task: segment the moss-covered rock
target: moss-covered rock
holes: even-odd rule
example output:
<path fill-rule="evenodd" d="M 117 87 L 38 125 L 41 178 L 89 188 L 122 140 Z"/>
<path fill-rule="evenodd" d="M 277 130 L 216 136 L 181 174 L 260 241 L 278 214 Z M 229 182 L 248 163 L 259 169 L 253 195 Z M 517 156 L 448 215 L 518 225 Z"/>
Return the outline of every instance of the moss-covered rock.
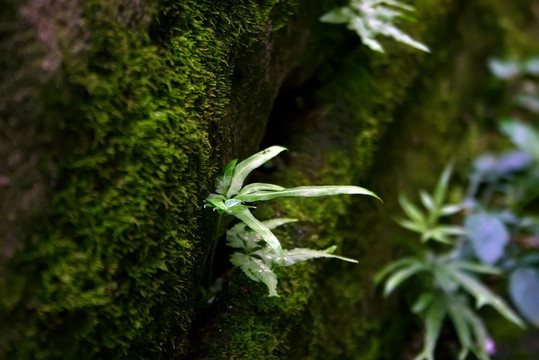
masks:
<path fill-rule="evenodd" d="M 231 104 L 233 76 L 237 55 L 256 42 L 262 26 L 267 24 L 276 1 L 231 3 L 207 1 L 50 1 L 7 2 L 3 11 L 2 62 L 7 70 L 3 77 L 1 101 L 2 123 L 2 224 L 1 331 L 0 351 L 13 358 L 169 357 L 187 352 L 187 337 L 207 245 L 201 229 L 201 205 L 222 148 L 235 152 L 219 134 L 234 121 Z M 254 151 L 258 145 L 254 136 L 245 148 Z M 261 115 L 258 121 L 261 139 L 265 119 Z M 284 21 L 281 13 L 274 19 Z"/>
<path fill-rule="evenodd" d="M 452 126 L 470 106 L 469 99 L 482 88 L 477 68 L 506 29 L 495 21 L 503 10 L 498 1 L 416 1 L 418 21 L 408 31 L 431 46 L 432 56 L 388 42 L 386 56 L 372 53 L 343 27 L 318 23 L 318 17 L 342 1 L 328 1 L 96 0 L 86 1 L 30 0 L 24 3 L 8 0 L 3 3 L 0 67 L 5 68 L 0 89 L 0 205 L 4 216 L 0 218 L 0 357 L 19 359 L 50 358 L 204 358 L 225 359 L 337 358 L 372 359 L 391 358 L 400 348 L 399 323 L 389 326 L 371 286 L 371 274 L 392 257 L 394 232 L 380 207 L 367 198 L 338 197 L 319 200 L 278 201 L 257 210 L 260 216 L 282 213 L 302 219 L 299 225 L 285 227 L 281 235 L 284 245 L 322 248 L 337 243 L 343 254 L 360 259 L 360 266 L 324 260 L 298 265 L 279 272 L 281 298 L 267 298 L 265 290 L 222 261 L 225 288 L 211 308 L 196 308 L 210 246 L 211 214 L 201 208 L 217 170 L 229 159 L 250 155 L 261 143 L 289 145 L 290 153 L 275 163 L 276 172 L 260 172 L 258 176 L 284 185 L 345 183 L 366 185 L 383 195 L 390 210 L 397 190 L 395 174 L 411 174 L 412 183 L 429 183 L 455 148 L 445 140 L 459 137 L 466 128 Z M 416 172 L 434 169 L 431 179 L 421 179 L 405 168 L 413 159 Z M 459 38 L 483 33 L 476 23 L 491 32 L 476 40 L 459 44 Z M 474 77 L 471 95 L 455 95 L 469 85 Z M 412 127 L 419 140 L 401 132 Z M 461 33 L 454 31 L 455 18 L 461 22 Z"/>

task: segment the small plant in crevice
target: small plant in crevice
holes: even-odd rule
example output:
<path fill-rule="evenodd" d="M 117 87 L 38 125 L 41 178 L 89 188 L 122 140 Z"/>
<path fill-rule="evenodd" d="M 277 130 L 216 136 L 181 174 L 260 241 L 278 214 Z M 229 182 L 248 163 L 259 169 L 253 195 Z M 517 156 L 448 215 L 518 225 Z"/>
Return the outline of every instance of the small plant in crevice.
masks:
<path fill-rule="evenodd" d="M 216 179 L 215 193 L 209 194 L 205 201 L 205 206 L 212 208 L 218 212 L 218 219 L 213 242 L 213 248 L 210 260 L 210 274 L 218 238 L 221 236 L 222 219 L 224 215 L 230 215 L 242 221 L 227 231 L 227 244 L 236 250 L 231 257 L 232 264 L 238 267 L 252 280 L 263 283 L 268 287 L 269 296 L 278 296 L 276 289 L 277 283 L 277 277 L 272 269 L 276 266 L 289 266 L 299 262 L 315 258 L 330 257 L 352 262 L 358 261 L 332 254 L 336 247 L 331 247 L 325 250 L 318 250 L 299 248 L 288 250 L 283 249 L 280 242 L 271 230 L 296 219 L 273 219 L 266 221 L 261 221 L 254 217 L 250 210 L 256 202 L 269 200 L 280 197 L 312 197 L 329 196 L 343 194 L 357 194 L 370 196 L 380 199 L 373 192 L 361 187 L 355 186 L 330 185 L 326 186 L 304 186 L 289 188 L 267 183 L 254 183 L 243 186 L 244 181 L 251 172 L 287 149 L 280 146 L 273 146 L 255 154 L 239 163 L 235 160 L 231 161 L 225 168 L 223 174 Z"/>
<path fill-rule="evenodd" d="M 334 9 L 321 17 L 320 21 L 329 23 L 340 24 L 347 24 L 348 29 L 355 31 L 360 37 L 363 43 L 371 49 L 380 52 L 384 52 L 382 45 L 375 38 L 380 35 L 390 37 L 397 41 L 423 51 L 430 52 L 429 48 L 423 44 L 415 40 L 408 35 L 397 28 L 395 24 L 399 18 L 407 19 L 411 19 L 410 15 L 403 11 L 411 12 L 415 10 L 413 7 L 394 0 L 351 0 L 347 6 Z"/>
<path fill-rule="evenodd" d="M 417 255 L 401 258 L 388 265 L 375 276 L 375 283 L 381 283 L 385 278 L 384 295 L 387 296 L 412 277 L 423 289 L 415 297 L 415 301 L 411 306 L 411 311 L 422 317 L 425 329 L 423 347 L 414 360 L 433 360 L 436 344 L 445 319 L 449 318 L 453 324 L 461 349 L 457 359 L 465 359 L 471 351 L 480 359 L 485 360 L 490 358 L 487 349 L 489 338 L 484 322 L 476 310 L 485 305 L 489 305 L 508 320 L 522 327 L 524 323 L 506 303 L 503 299 L 488 288 L 480 279 L 479 275 L 502 275 L 502 270 L 494 266 L 482 264 L 463 255 L 461 244 L 466 241 L 464 228 L 454 225 L 442 225 L 441 221 L 443 217 L 455 214 L 462 209 L 461 205 L 445 205 L 451 169 L 449 165 L 442 174 L 432 195 L 424 191 L 420 191 L 420 199 L 425 209 L 423 210 L 402 195 L 399 200 L 407 218 L 396 220 L 400 225 L 419 234 L 422 246 L 421 250 Z M 436 252 L 428 247 L 434 242 L 449 248 L 443 252 Z M 469 302 L 475 298 L 475 307 Z"/>

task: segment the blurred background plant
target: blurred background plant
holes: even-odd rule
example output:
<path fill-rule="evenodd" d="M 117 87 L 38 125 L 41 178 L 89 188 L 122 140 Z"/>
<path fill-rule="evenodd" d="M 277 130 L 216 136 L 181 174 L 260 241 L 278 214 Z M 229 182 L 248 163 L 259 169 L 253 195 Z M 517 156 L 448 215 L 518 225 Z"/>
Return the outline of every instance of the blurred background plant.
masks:
<path fill-rule="evenodd" d="M 421 316 L 424 326 L 423 348 L 414 360 L 434 360 L 436 344 L 446 316 L 450 319 L 455 330 L 461 348 L 457 359 L 464 359 L 472 352 L 480 359 L 490 359 L 488 351 L 489 336 L 482 318 L 476 309 L 488 304 L 508 320 L 522 327 L 524 323 L 505 302 L 502 298 L 489 289 L 480 279 L 479 275 L 502 275 L 501 269 L 490 264 L 483 264 L 465 254 L 462 250 L 462 244 L 467 244 L 465 229 L 457 225 L 444 225 L 441 218 L 455 214 L 462 209 L 462 205 L 449 205 L 445 204 L 452 165 L 447 165 L 432 195 L 423 190 L 419 193 L 424 210 L 417 206 L 401 194 L 399 201 L 407 217 L 396 221 L 402 226 L 419 234 L 422 246 L 416 255 L 399 259 L 389 264 L 376 275 L 375 282 L 379 284 L 385 277 L 384 295 L 387 296 L 411 277 L 418 283 L 421 290 L 415 294 L 413 302 L 410 306 L 411 311 Z M 437 252 L 433 243 L 443 244 L 444 248 Z M 475 309 L 470 303 L 470 298 L 475 298 Z"/>
<path fill-rule="evenodd" d="M 372 50 L 380 52 L 384 52 L 384 48 L 376 38 L 380 36 L 389 37 L 397 41 L 422 51 L 430 52 L 429 48 L 422 43 L 413 39 L 413 38 L 398 28 L 397 25 L 400 19 L 412 21 L 416 19 L 409 14 L 416 9 L 413 7 L 396 0 L 350 0 L 349 4 L 332 10 L 319 19 L 323 22 L 338 24 L 346 24 L 348 29 L 355 31 L 361 39 L 364 44 Z"/>
<path fill-rule="evenodd" d="M 424 326 L 423 347 L 416 360 L 435 358 L 435 347 L 446 317 L 450 319 L 461 350 L 449 358 L 465 359 L 472 352 L 478 359 L 489 359 L 495 351 L 495 343 L 486 330 L 484 313 L 477 311 L 484 305 L 489 305 L 511 322 L 524 328 L 524 322 L 502 298 L 507 297 L 525 320 L 535 327 L 539 326 L 539 130 L 533 125 L 539 113 L 539 92 L 536 84 L 539 73 L 539 57 L 530 57 L 519 60 L 491 58 L 487 64 L 494 77 L 511 90 L 510 105 L 506 112 L 496 119 L 499 131 L 505 137 L 501 141 L 504 150 L 484 153 L 473 161 L 462 201 L 454 205 L 446 205 L 451 164 L 445 169 L 432 195 L 422 190 L 419 194 L 424 210 L 401 194 L 399 201 L 406 217 L 396 220 L 399 225 L 420 235 L 421 245 L 416 255 L 398 259 L 381 270 L 374 279 L 377 284 L 385 279 L 384 296 L 390 295 L 398 286 L 414 291 L 413 300 L 410 304 L 411 311 L 421 316 Z M 508 292 L 503 297 L 495 292 L 503 293 L 505 283 Z M 475 310 L 470 303 L 470 298 L 476 298 Z M 441 220 L 452 215 L 451 222 Z"/>
<path fill-rule="evenodd" d="M 511 149 L 498 153 L 487 153 L 477 158 L 474 162 L 469 177 L 469 184 L 464 202 L 467 209 L 464 226 L 468 234 L 469 243 L 464 245 L 462 251 L 477 259 L 483 264 L 496 265 L 503 270 L 508 279 L 508 291 L 514 305 L 529 322 L 539 327 L 539 235 L 539 210 L 537 201 L 539 197 L 539 131 L 531 125 L 539 113 L 539 97 L 536 80 L 539 76 L 539 57 L 531 57 L 523 60 L 511 60 L 489 59 L 489 69 L 498 79 L 511 82 L 516 91 L 512 99 L 514 106 L 510 115 L 502 118 L 499 122 L 500 131 L 508 138 L 513 145 Z"/>

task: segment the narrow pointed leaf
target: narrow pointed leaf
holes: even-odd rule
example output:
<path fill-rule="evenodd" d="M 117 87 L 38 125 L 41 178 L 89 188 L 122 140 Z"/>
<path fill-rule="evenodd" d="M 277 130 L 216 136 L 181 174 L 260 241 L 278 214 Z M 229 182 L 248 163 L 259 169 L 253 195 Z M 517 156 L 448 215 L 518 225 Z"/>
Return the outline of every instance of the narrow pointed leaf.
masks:
<path fill-rule="evenodd" d="M 466 305 L 459 302 L 455 303 L 449 303 L 448 309 L 448 315 L 452 322 L 454 327 L 461 346 L 461 351 L 459 354 L 459 360 L 465 359 L 469 351 L 472 346 L 472 341 L 470 328 L 466 320 L 461 311 L 461 307 L 466 306 Z"/>
<path fill-rule="evenodd" d="M 415 8 L 409 5 L 402 3 L 398 1 L 392 0 L 384 0 L 383 3 L 399 8 L 412 12 L 415 11 Z"/>
<path fill-rule="evenodd" d="M 486 351 L 487 336 L 488 337 L 486 329 L 482 319 L 473 311 L 468 307 L 460 307 L 459 310 L 461 315 L 469 325 L 469 329 L 471 329 L 474 335 L 475 343 L 472 349 L 474 353 L 478 358 L 482 360 L 486 360 L 490 359 Z"/>
<path fill-rule="evenodd" d="M 284 266 L 289 266 L 293 265 L 297 263 L 316 258 L 334 258 L 353 263 L 358 263 L 358 260 L 353 259 L 331 254 L 335 251 L 336 247 L 337 246 L 333 246 L 325 250 L 316 250 L 305 248 L 295 248 L 291 250 L 284 250 Z"/>
<path fill-rule="evenodd" d="M 235 206 L 242 204 L 242 201 L 237 199 L 227 199 L 229 200 L 225 200 L 224 205 L 225 203 L 226 208 L 229 209 L 233 208 Z"/>
<path fill-rule="evenodd" d="M 407 229 L 415 232 L 422 233 L 426 230 L 424 224 L 417 224 L 409 220 L 401 219 L 395 219 L 395 223 L 396 222 L 401 226 Z"/>
<path fill-rule="evenodd" d="M 273 184 L 265 183 L 252 183 L 242 188 L 238 195 L 244 195 L 262 191 L 277 191 L 284 190 L 285 188 L 281 186 Z"/>
<path fill-rule="evenodd" d="M 286 148 L 279 146 L 273 146 L 255 154 L 236 165 L 230 184 L 228 191 L 226 193 L 227 198 L 231 198 L 240 191 L 247 176 L 255 169 L 259 167 L 263 164 L 269 160 L 273 158 L 286 149 Z"/>
<path fill-rule="evenodd" d="M 243 195 L 236 196 L 237 199 L 248 202 L 263 201 L 281 197 L 311 197 L 328 196 L 342 194 L 351 194 L 368 195 L 380 199 L 376 194 L 364 188 L 356 186 L 346 186 L 330 185 L 328 186 L 304 186 L 289 188 L 279 191 L 261 191 Z"/>
<path fill-rule="evenodd" d="M 441 208 L 440 213 L 440 215 L 445 216 L 447 216 L 455 214 L 462 210 L 462 206 L 458 204 L 454 204 L 456 205 L 447 205 Z"/>
<path fill-rule="evenodd" d="M 343 7 L 332 10 L 332 11 L 329 12 L 322 16 L 319 20 L 322 22 L 337 24 L 346 23 L 350 21 L 350 19 L 354 17 L 354 14 L 349 8 Z"/>
<path fill-rule="evenodd" d="M 421 313 L 427 309 L 432 303 L 436 298 L 436 295 L 432 292 L 427 292 L 421 294 L 412 307 L 412 312 L 417 314 Z"/>
<path fill-rule="evenodd" d="M 439 226 L 434 229 L 438 230 L 438 231 L 447 235 L 456 235 L 460 236 L 462 235 L 466 235 L 467 233 L 465 229 L 459 226 L 454 226 L 448 225 L 446 226 Z"/>
<path fill-rule="evenodd" d="M 525 327 L 524 323 L 516 313 L 512 311 L 510 307 L 498 296 L 496 295 L 474 277 L 461 271 L 455 270 L 451 272 L 451 276 L 464 288 L 473 296 L 476 298 L 476 307 L 480 308 L 484 305 L 490 305 L 498 311 L 502 316 L 519 326 L 523 328 Z"/>
<path fill-rule="evenodd" d="M 440 286 L 446 293 L 455 293 L 459 288 L 459 284 L 451 275 L 451 269 L 443 264 L 436 264 L 433 270 L 433 274 L 436 281 Z"/>
<path fill-rule="evenodd" d="M 231 255 L 231 263 L 236 266 L 240 267 L 245 274 L 251 279 L 255 281 L 264 283 L 267 287 L 269 292 L 269 296 L 279 296 L 276 291 L 276 287 L 278 282 L 277 277 L 270 267 L 266 265 L 263 261 L 241 253 L 236 252 Z"/>
<path fill-rule="evenodd" d="M 401 267 L 413 264 L 414 263 L 419 263 L 418 259 L 410 257 L 406 257 L 395 261 L 387 265 L 374 276 L 374 280 L 375 284 L 377 284 L 390 273 Z"/>
<path fill-rule="evenodd" d="M 228 210 L 226 206 L 224 200 L 226 199 L 221 195 L 219 195 L 212 193 L 208 195 L 208 196 L 205 200 L 205 202 L 206 206 L 211 207 L 218 210 L 222 213 L 227 211 Z"/>
<path fill-rule="evenodd" d="M 230 185 L 235 168 L 236 167 L 237 159 L 228 163 L 224 170 L 223 175 L 218 176 L 216 180 L 216 193 L 222 195 L 224 195 L 227 191 Z"/>
<path fill-rule="evenodd" d="M 411 202 L 410 202 L 406 196 L 402 195 L 400 196 L 399 197 L 399 202 L 403 210 L 410 219 L 411 220 L 415 223 L 419 225 L 420 224 L 425 224 L 425 217 L 421 210 Z"/>
<path fill-rule="evenodd" d="M 240 222 L 227 231 L 227 245 L 236 248 L 241 248 L 249 251 L 260 247 L 259 243 L 263 238 L 255 231 L 248 227 L 242 222 Z M 269 229 L 273 229 L 284 224 L 297 221 L 297 219 L 281 218 L 270 219 L 261 223 Z"/>
<path fill-rule="evenodd" d="M 266 242 L 275 252 L 280 259 L 282 259 L 284 254 L 280 242 L 268 227 L 254 217 L 248 209 L 241 209 L 237 211 L 230 211 L 229 213 L 245 223 L 249 227 L 261 236 Z"/>
<path fill-rule="evenodd" d="M 455 240 L 451 237 L 457 235 L 465 235 L 466 233 L 462 228 L 455 226 L 439 226 L 434 228 L 427 231 L 422 231 L 421 241 L 426 242 L 430 240 L 434 240 L 438 242 L 446 244 L 453 245 Z"/>
<path fill-rule="evenodd" d="M 446 233 L 445 233 L 441 227 L 438 227 L 427 231 L 422 234 L 421 239 L 422 242 L 426 242 L 430 240 L 434 240 L 442 243 L 451 245 L 455 242 L 449 237 L 451 235 Z"/>
<path fill-rule="evenodd" d="M 425 270 L 425 265 L 420 263 L 416 263 L 407 267 L 396 272 L 389 277 L 384 288 L 384 296 L 388 296 L 392 292 L 403 282 L 413 275 L 417 273 Z"/>
<path fill-rule="evenodd" d="M 460 270 L 468 271 L 483 274 L 500 275 L 502 274 L 500 269 L 496 267 L 477 263 L 468 261 L 454 261 L 449 265 Z"/>
<path fill-rule="evenodd" d="M 239 222 L 239 223 L 235 225 L 226 232 L 226 244 L 231 247 L 236 248 L 247 250 L 253 250 L 259 246 L 257 242 L 257 236 L 261 238 L 257 233 L 247 228 L 247 227 L 243 222 Z"/>
<path fill-rule="evenodd" d="M 450 162 L 445 168 L 442 174 L 439 179 L 439 180 L 435 189 L 433 198 L 435 203 L 438 208 L 442 207 L 445 200 L 450 179 L 453 167 L 453 162 Z"/>
<path fill-rule="evenodd" d="M 280 226 L 284 225 L 288 223 L 297 222 L 298 220 L 299 219 L 285 218 L 275 218 L 273 219 L 268 220 L 261 222 L 265 225 L 270 229 L 273 229 Z"/>
<path fill-rule="evenodd" d="M 425 316 L 425 335 L 423 349 L 419 355 L 414 360 L 434 360 L 434 351 L 446 313 L 446 305 L 444 299 L 437 299 L 429 308 Z"/>
<path fill-rule="evenodd" d="M 433 199 L 430 194 L 423 190 L 422 190 L 419 192 L 421 201 L 425 207 L 426 209 L 430 210 L 434 209 L 435 205 Z"/>

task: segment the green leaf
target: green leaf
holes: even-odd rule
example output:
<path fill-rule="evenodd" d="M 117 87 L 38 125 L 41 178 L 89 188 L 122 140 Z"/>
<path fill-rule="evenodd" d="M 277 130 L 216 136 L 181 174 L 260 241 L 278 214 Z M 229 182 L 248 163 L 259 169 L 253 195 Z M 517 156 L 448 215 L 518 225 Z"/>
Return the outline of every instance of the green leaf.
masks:
<path fill-rule="evenodd" d="M 258 242 L 257 235 L 261 240 L 261 236 L 256 233 L 248 228 L 243 222 L 239 222 L 227 231 L 226 234 L 227 245 L 231 247 L 236 248 L 247 250 L 253 250 L 259 247 Z"/>
<path fill-rule="evenodd" d="M 416 41 L 396 27 L 393 23 L 396 18 L 412 18 L 409 16 L 405 16 L 399 9 L 407 11 L 413 11 L 413 7 L 404 4 L 398 1 L 392 0 L 351 0 L 348 6 L 333 10 L 320 18 L 321 21 L 332 23 L 347 23 L 347 28 L 355 31 L 360 37 L 363 43 L 375 51 L 384 52 L 383 46 L 374 38 L 380 35 L 390 37 L 398 41 L 429 53 L 429 49 L 424 45 Z"/>
<path fill-rule="evenodd" d="M 248 202 L 263 201 L 281 197 L 311 197 L 328 196 L 342 194 L 353 194 L 368 195 L 380 199 L 376 194 L 364 188 L 356 186 L 346 186 L 330 185 L 328 186 L 303 186 L 285 189 L 280 191 L 261 191 L 243 195 L 236 196 L 237 199 Z"/>
<path fill-rule="evenodd" d="M 428 230 L 423 232 L 421 239 L 422 242 L 426 242 L 430 240 L 434 240 L 438 242 L 446 244 L 453 245 L 453 240 L 448 236 L 452 235 L 449 231 L 449 233 L 445 231 L 445 229 L 447 227 L 441 226 Z"/>
<path fill-rule="evenodd" d="M 455 293 L 459 289 L 459 285 L 454 279 L 451 275 L 451 269 L 447 267 L 447 264 L 442 262 L 438 261 L 433 269 L 433 273 L 435 280 L 436 284 L 447 293 L 450 294 Z"/>
<path fill-rule="evenodd" d="M 398 1 L 392 0 L 382 0 L 382 2 L 388 5 L 389 5 L 409 11 L 415 11 L 415 8 L 409 5 L 407 5 Z"/>
<path fill-rule="evenodd" d="M 216 193 L 222 195 L 224 195 L 227 191 L 230 185 L 235 168 L 236 167 L 237 159 L 228 163 L 224 170 L 223 175 L 218 176 L 216 180 Z"/>
<path fill-rule="evenodd" d="M 261 222 L 265 225 L 270 229 L 273 229 L 280 226 L 284 225 L 288 223 L 297 222 L 298 220 L 299 219 L 285 218 L 275 218 L 273 219 L 268 220 Z"/>
<path fill-rule="evenodd" d="M 461 350 L 459 354 L 459 360 L 464 360 L 468 354 L 469 351 L 472 347 L 472 341 L 470 328 L 467 321 L 466 317 L 462 313 L 461 308 L 467 307 L 467 304 L 462 301 L 450 301 L 448 304 L 448 315 L 452 322 L 455 329 L 458 338 L 461 345 Z"/>
<path fill-rule="evenodd" d="M 467 233 L 461 227 L 455 226 L 438 226 L 436 227 L 422 232 L 421 242 L 426 242 L 430 240 L 434 240 L 441 243 L 453 245 L 455 241 L 451 239 L 451 236 L 459 235 L 464 235 Z"/>
<path fill-rule="evenodd" d="M 283 151 L 287 150 L 286 148 L 279 146 L 273 146 L 255 154 L 236 165 L 230 184 L 229 188 L 226 193 L 226 197 L 230 198 L 237 194 L 240 190 L 246 178 L 252 171 L 260 166 L 269 160 L 273 158 Z"/>
<path fill-rule="evenodd" d="M 454 205 L 449 205 L 443 206 L 440 210 L 440 215 L 443 216 L 447 216 L 455 214 L 462 210 L 462 206 L 460 204 L 456 204 Z"/>
<path fill-rule="evenodd" d="M 241 209 L 229 211 L 230 214 L 236 217 L 243 222 L 250 228 L 260 235 L 269 246 L 274 250 L 281 262 L 284 255 L 283 250 L 279 241 L 276 237 L 271 231 L 268 227 L 254 217 L 248 209 Z"/>
<path fill-rule="evenodd" d="M 411 202 L 408 199 L 405 195 L 399 195 L 399 202 L 403 210 L 409 218 L 413 222 L 419 226 L 424 227 L 426 223 L 425 215 Z"/>
<path fill-rule="evenodd" d="M 436 298 L 436 297 L 435 293 L 431 292 L 426 292 L 421 294 L 412 307 L 412 312 L 417 314 L 422 312 L 429 307 Z"/>
<path fill-rule="evenodd" d="M 269 292 L 269 296 L 279 296 L 276 291 L 276 287 L 278 282 L 277 277 L 270 267 L 266 265 L 263 261 L 242 253 L 234 252 L 231 257 L 231 263 L 236 266 L 240 267 L 245 274 L 251 279 L 255 281 L 264 283 L 267 287 Z"/>
<path fill-rule="evenodd" d="M 440 177 L 436 187 L 434 191 L 434 202 L 437 208 L 441 208 L 445 200 L 450 179 L 453 167 L 453 161 L 451 161 L 445 168 Z"/>
<path fill-rule="evenodd" d="M 539 160 L 539 133 L 536 129 L 529 125 L 525 123 L 519 121 L 513 120 L 506 120 L 499 123 L 502 132 L 507 135 L 514 144 L 520 149 L 525 151 L 529 153 L 537 160 Z"/>
<path fill-rule="evenodd" d="M 242 203 L 242 201 L 237 199 L 227 199 L 229 200 L 225 200 L 224 203 L 227 209 L 230 209 L 234 207 L 234 206 L 241 205 Z"/>
<path fill-rule="evenodd" d="M 449 266 L 456 268 L 460 270 L 468 271 L 477 273 L 486 274 L 497 275 L 501 275 L 502 273 L 500 269 L 496 267 L 487 265 L 479 264 L 474 262 L 461 260 L 453 261 Z"/>
<path fill-rule="evenodd" d="M 447 304 L 444 298 L 437 298 L 429 308 L 425 316 L 425 333 L 423 350 L 421 352 L 414 360 L 434 360 L 434 351 L 446 313 Z"/>
<path fill-rule="evenodd" d="M 238 195 L 244 195 L 251 194 L 256 192 L 265 191 L 277 191 L 284 190 L 285 188 L 281 186 L 273 184 L 265 183 L 252 183 L 242 188 Z"/>
<path fill-rule="evenodd" d="M 466 230 L 459 226 L 444 225 L 434 228 L 438 231 L 446 235 L 460 236 L 465 235 L 467 234 Z"/>
<path fill-rule="evenodd" d="M 420 194 L 420 198 L 422 202 L 426 209 L 431 210 L 435 208 L 434 200 L 433 199 L 430 194 L 423 190 L 422 190 L 418 193 Z"/>
<path fill-rule="evenodd" d="M 228 209 L 224 201 L 225 200 L 224 196 L 215 194 L 211 192 L 205 200 L 205 206 L 207 206 L 216 209 L 221 213 L 228 211 Z"/>
<path fill-rule="evenodd" d="M 525 329 L 525 325 L 518 315 L 512 311 L 508 305 L 498 296 L 491 292 L 490 290 L 474 277 L 454 268 L 450 275 L 476 299 L 476 307 L 480 308 L 485 305 L 490 305 L 498 311 L 503 316 L 510 321 Z"/>
<path fill-rule="evenodd" d="M 426 52 L 430 52 L 429 48 L 423 44 L 415 40 L 395 26 L 390 24 L 389 24 L 379 30 L 381 34 L 392 38 L 397 41 L 410 46 L 419 50 Z"/>
<path fill-rule="evenodd" d="M 486 352 L 486 348 L 487 338 L 488 337 L 486 329 L 482 319 L 473 311 L 467 306 L 457 308 L 460 314 L 465 320 L 468 324 L 474 335 L 475 341 L 476 344 L 472 347 L 473 352 L 479 359 L 484 360 L 490 360 L 490 358 Z"/>
<path fill-rule="evenodd" d="M 413 275 L 419 272 L 426 270 L 425 264 L 419 263 L 414 263 L 396 272 L 389 277 L 384 288 L 384 296 L 388 296 L 397 287 L 403 282 Z"/>
<path fill-rule="evenodd" d="M 394 271 L 400 267 L 408 266 L 415 263 L 419 263 L 419 259 L 411 257 L 405 257 L 407 258 L 402 258 L 393 262 L 392 262 L 386 266 L 375 275 L 373 280 L 375 284 L 377 284 L 390 273 Z"/>
<path fill-rule="evenodd" d="M 345 7 L 341 7 L 333 10 L 320 17 L 320 21 L 323 22 L 336 24 L 347 23 L 355 16 L 354 14 L 349 8 Z"/>
<path fill-rule="evenodd" d="M 420 233 L 424 233 L 426 231 L 426 227 L 422 224 L 417 224 L 409 220 L 403 219 L 395 219 L 394 221 L 398 223 L 401 226 L 409 230 Z"/>
<path fill-rule="evenodd" d="M 262 239 L 261 235 L 249 228 L 242 222 L 240 222 L 227 231 L 227 245 L 235 248 L 239 248 L 250 251 L 260 247 L 259 243 Z M 289 223 L 297 221 L 297 219 L 281 218 L 270 219 L 261 223 L 269 229 L 273 229 L 279 226 Z"/>
<path fill-rule="evenodd" d="M 285 266 L 289 266 L 293 265 L 297 263 L 316 258 L 334 258 L 353 263 L 358 263 L 358 260 L 331 254 L 336 250 L 337 246 L 332 246 L 324 250 L 317 250 L 306 248 L 295 248 L 291 250 L 284 250 L 284 258 Z"/>
<path fill-rule="evenodd" d="M 350 262 L 357 263 L 356 260 L 332 254 L 335 250 L 337 246 L 333 246 L 325 250 L 317 250 L 306 248 L 297 248 L 290 250 L 284 250 L 284 261 L 277 265 L 287 266 L 291 266 L 300 262 L 301 262 L 316 258 L 334 258 Z M 278 260 L 275 254 L 271 248 L 266 247 L 251 254 L 260 257 L 266 264 L 270 266 Z"/>

